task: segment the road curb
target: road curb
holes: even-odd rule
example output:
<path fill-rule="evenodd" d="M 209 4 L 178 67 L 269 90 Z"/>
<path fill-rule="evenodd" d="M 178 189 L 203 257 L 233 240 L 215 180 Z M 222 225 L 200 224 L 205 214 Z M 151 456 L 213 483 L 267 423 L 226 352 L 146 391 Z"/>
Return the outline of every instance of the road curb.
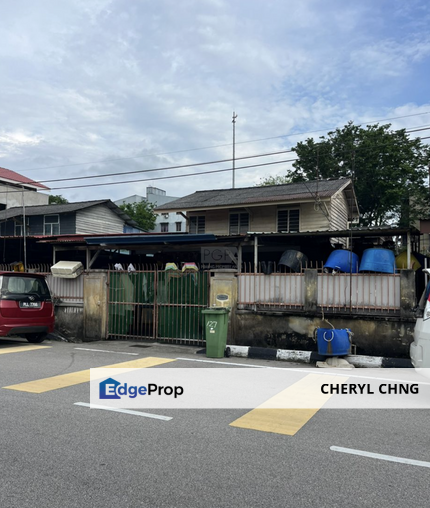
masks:
<path fill-rule="evenodd" d="M 226 350 L 226 356 L 256 359 L 273 360 L 310 364 L 319 361 L 325 361 L 328 357 L 320 355 L 316 352 L 310 351 L 299 351 L 245 346 L 227 345 Z M 349 355 L 344 357 L 347 361 L 356 367 L 361 368 L 413 368 L 409 359 L 356 355 Z"/>

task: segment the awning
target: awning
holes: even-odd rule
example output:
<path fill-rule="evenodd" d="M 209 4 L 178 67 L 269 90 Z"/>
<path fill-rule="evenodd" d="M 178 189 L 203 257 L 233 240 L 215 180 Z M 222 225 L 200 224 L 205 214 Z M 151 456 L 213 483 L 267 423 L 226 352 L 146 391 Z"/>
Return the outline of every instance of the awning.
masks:
<path fill-rule="evenodd" d="M 90 245 L 107 246 L 134 246 L 155 245 L 178 244 L 197 244 L 213 242 L 217 242 L 217 237 L 212 234 L 189 234 L 173 235 L 175 234 L 161 235 L 156 235 L 122 236 L 90 237 L 85 238 L 86 244 Z"/>

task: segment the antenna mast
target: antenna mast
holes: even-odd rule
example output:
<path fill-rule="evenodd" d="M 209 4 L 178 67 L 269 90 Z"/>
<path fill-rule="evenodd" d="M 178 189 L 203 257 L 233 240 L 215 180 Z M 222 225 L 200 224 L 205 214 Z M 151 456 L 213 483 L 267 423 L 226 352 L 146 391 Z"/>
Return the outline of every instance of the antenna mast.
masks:
<path fill-rule="evenodd" d="M 233 153 L 232 164 L 233 162 L 232 169 L 232 186 L 233 190 L 235 187 L 235 127 L 237 115 L 233 111 L 232 125 L 233 123 Z"/>

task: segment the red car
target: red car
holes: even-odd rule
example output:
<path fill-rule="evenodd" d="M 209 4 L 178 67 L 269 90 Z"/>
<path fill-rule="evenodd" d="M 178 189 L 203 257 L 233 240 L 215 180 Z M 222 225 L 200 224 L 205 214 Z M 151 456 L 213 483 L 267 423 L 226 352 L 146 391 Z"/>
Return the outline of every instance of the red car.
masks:
<path fill-rule="evenodd" d="M 39 274 L 12 272 L 0 272 L 0 337 L 15 335 L 24 336 L 30 343 L 42 343 L 46 335 L 54 330 L 54 308 L 50 292 L 44 276 Z"/>

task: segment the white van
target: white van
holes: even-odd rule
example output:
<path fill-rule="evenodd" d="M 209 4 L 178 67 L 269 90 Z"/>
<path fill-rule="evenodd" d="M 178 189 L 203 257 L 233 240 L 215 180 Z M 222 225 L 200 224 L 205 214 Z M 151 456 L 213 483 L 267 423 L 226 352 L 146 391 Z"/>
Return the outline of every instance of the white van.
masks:
<path fill-rule="evenodd" d="M 430 369 L 430 281 L 429 281 L 418 305 L 416 325 L 414 331 L 414 340 L 410 346 L 410 356 L 412 364 L 416 368 L 420 368 Z M 430 269 L 424 269 L 423 271 L 430 274 Z"/>

